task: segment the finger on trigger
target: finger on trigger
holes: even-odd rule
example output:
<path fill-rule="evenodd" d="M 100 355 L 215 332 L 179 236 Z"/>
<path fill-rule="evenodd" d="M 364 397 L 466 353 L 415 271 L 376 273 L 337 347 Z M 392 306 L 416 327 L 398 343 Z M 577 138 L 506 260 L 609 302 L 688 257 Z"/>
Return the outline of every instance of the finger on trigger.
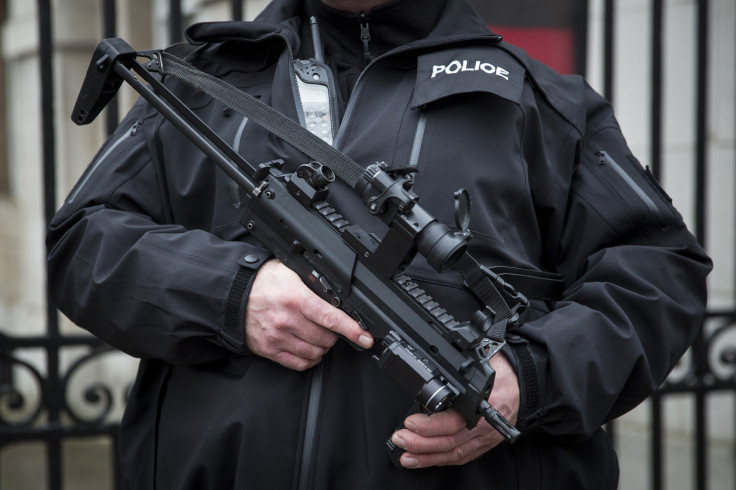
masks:
<path fill-rule="evenodd" d="M 331 305 L 315 295 L 304 305 L 303 314 L 308 318 L 319 325 L 340 335 L 352 342 L 364 348 L 370 348 L 373 344 L 373 339 L 369 332 L 365 330 L 349 315 L 343 311 Z"/>

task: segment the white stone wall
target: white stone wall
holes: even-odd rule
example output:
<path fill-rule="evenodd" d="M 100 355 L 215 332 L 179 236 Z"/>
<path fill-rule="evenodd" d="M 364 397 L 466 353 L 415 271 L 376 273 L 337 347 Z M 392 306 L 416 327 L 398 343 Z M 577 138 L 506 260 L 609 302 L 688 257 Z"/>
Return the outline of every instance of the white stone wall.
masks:
<path fill-rule="evenodd" d="M 38 71 L 33 58 L 29 57 L 35 46 L 27 39 L 37 34 L 33 4 L 14 0 L 8 6 L 8 10 L 17 22 L 11 27 L 3 31 L 2 41 L 3 53 L 6 63 L 7 116 L 9 121 L 8 127 L 10 134 L 6 150 L 9 162 L 10 196 L 4 196 L 0 204 L 4 221 L 2 229 L 12 228 L 6 231 L 14 249 L 7 252 L 9 262 L 0 266 L 13 275 L 2 279 L 2 313 L 7 316 L 0 319 L 0 324 L 16 328 L 27 323 L 38 325 L 38 312 L 42 307 L 45 296 L 37 294 L 43 282 L 42 266 L 44 254 L 39 239 L 44 228 L 40 198 L 40 148 L 38 144 L 24 145 L 13 135 L 22 133 L 28 141 L 38 137 L 40 129 L 36 118 L 28 116 L 39 113 L 39 88 Z M 19 99 L 30 103 L 18 104 Z M 5 300 L 6 295 L 13 301 Z"/>

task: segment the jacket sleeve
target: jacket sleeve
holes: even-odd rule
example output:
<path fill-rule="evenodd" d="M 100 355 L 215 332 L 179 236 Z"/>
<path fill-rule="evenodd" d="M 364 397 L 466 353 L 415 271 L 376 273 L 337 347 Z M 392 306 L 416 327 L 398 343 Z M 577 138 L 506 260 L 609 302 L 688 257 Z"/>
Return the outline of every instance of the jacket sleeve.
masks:
<path fill-rule="evenodd" d="M 562 300 L 556 303 L 551 312 L 522 326 L 511 339 L 522 387 L 520 426 L 527 431 L 539 430 L 552 435 L 587 437 L 604 423 L 632 409 L 661 385 L 672 368 L 692 342 L 702 322 L 706 301 L 706 277 L 711 268 L 711 261 L 687 229 L 681 217 L 649 172 L 642 167 L 629 151 L 609 105 L 591 90 L 587 89 L 588 116 L 570 189 L 558 252 L 558 270 L 565 278 L 566 286 Z"/>
<path fill-rule="evenodd" d="M 269 256 L 265 250 L 242 243 L 223 240 L 208 232 L 175 224 L 166 197 L 166 185 L 155 157 L 154 132 L 161 120 L 146 103 L 138 102 L 91 163 L 50 224 L 47 235 L 49 277 L 52 296 L 60 310 L 74 322 L 120 350 L 137 357 L 162 359 L 171 363 L 197 364 L 223 357 L 228 352 L 245 353 L 242 311 L 250 282 L 258 266 Z"/>

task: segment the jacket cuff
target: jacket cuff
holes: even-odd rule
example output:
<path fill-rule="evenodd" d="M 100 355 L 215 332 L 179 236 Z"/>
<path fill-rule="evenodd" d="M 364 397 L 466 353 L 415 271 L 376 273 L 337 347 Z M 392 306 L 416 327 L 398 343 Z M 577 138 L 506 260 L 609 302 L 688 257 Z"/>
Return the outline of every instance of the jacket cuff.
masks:
<path fill-rule="evenodd" d="M 520 394 L 520 404 L 517 424 L 521 430 L 530 428 L 531 422 L 530 418 L 539 412 L 541 402 L 540 389 L 540 383 L 535 362 L 528 341 L 516 335 L 507 335 L 507 343 L 504 350 L 512 365 L 516 371 L 519 382 Z"/>
<path fill-rule="evenodd" d="M 222 337 L 226 347 L 237 354 L 249 354 L 245 339 L 245 328 L 244 328 L 247 299 L 257 272 L 264 262 L 272 257 L 267 251 L 253 251 L 245 255 L 238 260 L 238 269 L 233 277 L 227 299 L 225 304 Z"/>

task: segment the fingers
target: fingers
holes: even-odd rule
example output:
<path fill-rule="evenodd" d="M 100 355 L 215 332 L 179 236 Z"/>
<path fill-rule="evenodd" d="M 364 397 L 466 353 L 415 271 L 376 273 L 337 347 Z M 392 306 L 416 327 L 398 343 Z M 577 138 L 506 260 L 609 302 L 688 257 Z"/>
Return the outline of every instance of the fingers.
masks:
<path fill-rule="evenodd" d="M 320 362 L 322 358 L 338 340 L 337 335 L 310 323 L 304 323 L 300 326 L 295 325 L 297 319 L 287 325 L 279 327 L 275 325 L 258 338 L 254 339 L 254 344 L 258 346 L 260 356 L 269 358 L 285 367 L 296 370 L 301 371 L 311 368 Z"/>
<path fill-rule="evenodd" d="M 417 469 L 438 466 L 463 465 L 479 457 L 490 449 L 484 445 L 482 440 L 477 438 L 473 438 L 466 441 L 460 442 L 453 442 L 451 449 L 444 451 L 428 453 L 411 452 L 408 450 L 400 456 L 400 462 L 403 467 L 409 469 Z"/>
<path fill-rule="evenodd" d="M 471 431 L 466 428 L 464 417 L 455 410 L 446 410 L 432 415 L 414 414 L 408 417 L 404 424 L 406 428 L 398 431 L 392 436 L 392 442 L 406 451 L 401 457 L 401 464 L 407 468 L 423 468 L 431 466 L 460 465 L 475 459 L 504 441 L 504 437 L 482 418 Z M 519 396 L 518 376 L 504 354 L 498 354 L 491 359 L 491 365 L 496 372 L 495 383 L 488 401 L 514 424 L 517 419 L 519 408 Z"/>
<path fill-rule="evenodd" d="M 392 443 L 405 450 L 400 459 L 402 465 L 406 468 L 423 468 L 432 466 L 461 465 L 473 460 L 500 444 L 505 438 L 482 418 L 471 431 L 466 428 L 464 417 L 455 410 L 446 410 L 432 415 L 414 414 L 407 418 L 404 424 L 406 428 L 398 431 L 392 437 Z M 517 375 L 503 353 L 491 358 L 491 365 L 496 371 L 495 383 L 488 401 L 513 423 L 517 421 L 519 406 L 519 389 Z"/>
<path fill-rule="evenodd" d="M 466 428 L 464 416 L 452 409 L 430 415 L 414 414 L 408 417 L 404 424 L 406 428 L 398 431 L 392 436 L 392 443 L 405 450 L 400 459 L 402 465 L 407 468 L 422 468 L 431 466 L 460 465 L 475 459 L 504 441 L 504 437 L 482 418 L 471 431 Z M 509 420 L 513 423 L 517 421 L 519 409 L 520 395 L 517 375 L 507 358 L 502 353 L 493 357 L 490 362 L 496 373 L 495 383 L 488 401 Z"/>
<path fill-rule="evenodd" d="M 418 413 L 410 415 L 405 421 L 405 427 L 419 435 L 427 437 L 442 436 L 450 434 L 454 434 L 462 430 L 467 425 L 464 418 L 457 410 L 448 410 L 429 415 Z"/>
<path fill-rule="evenodd" d="M 316 359 L 301 357 L 292 353 L 291 351 L 284 350 L 282 351 L 278 351 L 269 357 L 270 359 L 284 367 L 297 371 L 304 371 L 318 364 L 321 360 L 321 356 Z"/>
<path fill-rule="evenodd" d="M 405 422 L 406 429 L 399 430 L 392 437 L 392 442 L 406 451 L 401 457 L 400 461 L 403 466 L 411 469 L 435 466 L 462 465 L 479 457 L 502 441 L 503 437 L 482 420 L 472 431 L 466 428 L 464 419 L 461 414 L 453 409 L 431 415 L 415 414 L 409 417 Z"/>
<path fill-rule="evenodd" d="M 367 348 L 372 345 L 373 339 L 348 315 L 327 303 L 306 287 L 295 273 L 276 260 L 271 260 L 262 266 L 255 278 L 247 303 L 245 329 L 247 346 L 255 354 L 272 360 L 288 368 L 303 371 L 317 364 L 342 335 L 352 341 Z"/>
<path fill-rule="evenodd" d="M 422 414 L 414 414 L 407 418 L 404 423 L 405 429 L 397 431 L 392 437 L 392 441 L 398 446 L 410 453 L 419 454 L 425 454 L 442 453 L 452 451 L 472 438 L 470 431 L 466 430 L 463 417 L 456 410 L 447 410 L 430 416 Z"/>
<path fill-rule="evenodd" d="M 332 306 L 314 294 L 309 291 L 299 309 L 305 317 L 321 327 L 337 334 L 364 348 L 370 348 L 373 344 L 373 337 L 345 312 Z"/>

